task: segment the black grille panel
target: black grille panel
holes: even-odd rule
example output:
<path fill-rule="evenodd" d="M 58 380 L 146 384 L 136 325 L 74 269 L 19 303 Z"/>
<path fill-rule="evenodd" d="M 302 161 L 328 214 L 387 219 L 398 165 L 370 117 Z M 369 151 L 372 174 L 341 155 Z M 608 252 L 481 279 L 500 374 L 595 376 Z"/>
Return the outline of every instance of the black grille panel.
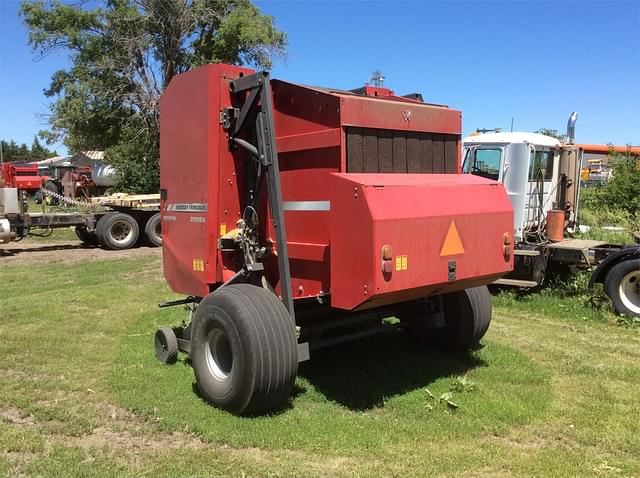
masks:
<path fill-rule="evenodd" d="M 458 135 L 453 135 L 419 132 L 411 132 L 353 127 L 346 127 L 347 143 L 347 172 L 398 173 L 457 173 L 457 151 Z"/>

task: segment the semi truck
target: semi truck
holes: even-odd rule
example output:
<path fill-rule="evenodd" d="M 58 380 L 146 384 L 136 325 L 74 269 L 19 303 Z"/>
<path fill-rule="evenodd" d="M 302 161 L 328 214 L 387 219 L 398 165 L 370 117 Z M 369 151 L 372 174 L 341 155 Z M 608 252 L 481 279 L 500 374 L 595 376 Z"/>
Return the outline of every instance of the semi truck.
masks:
<path fill-rule="evenodd" d="M 463 172 L 501 182 L 505 187 L 514 210 L 513 236 L 515 241 L 514 258 L 514 271 L 494 283 L 499 285 L 524 288 L 540 287 L 556 272 L 571 272 L 579 270 L 592 270 L 590 286 L 601 283 L 616 312 L 631 317 L 640 317 L 640 245 L 623 246 L 605 241 L 578 239 L 573 237 L 578 228 L 582 157 L 583 149 L 574 143 L 575 123 L 578 115 L 574 112 L 570 117 L 567 130 L 567 143 L 561 143 L 555 138 L 535 133 L 513 132 L 486 133 L 465 138 L 463 152 Z"/>
<path fill-rule="evenodd" d="M 300 362 L 310 359 L 315 349 L 396 328 L 405 331 L 421 348 L 432 345 L 466 350 L 476 346 L 489 327 L 492 313 L 488 285 L 513 269 L 513 210 L 502 182 L 460 173 L 461 112 L 445 106 L 425 103 L 418 93 L 400 97 L 388 88 L 369 86 L 352 91 L 308 86 L 272 79 L 268 73 L 221 64 L 204 66 L 174 77 L 160 101 L 160 185 L 164 275 L 172 290 L 185 297 L 160 306 L 187 304 L 190 312 L 182 326 L 158 328 L 154 337 L 156 357 L 163 363 L 174 363 L 180 351 L 189 355 L 200 395 L 214 405 L 239 415 L 268 411 L 288 399 Z"/>

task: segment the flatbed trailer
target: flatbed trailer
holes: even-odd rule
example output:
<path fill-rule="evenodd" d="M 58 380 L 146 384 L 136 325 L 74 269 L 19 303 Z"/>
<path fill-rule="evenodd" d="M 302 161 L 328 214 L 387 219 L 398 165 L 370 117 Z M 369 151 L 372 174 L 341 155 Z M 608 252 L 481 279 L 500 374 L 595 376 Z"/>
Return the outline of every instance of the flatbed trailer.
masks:
<path fill-rule="evenodd" d="M 81 241 L 89 245 L 98 245 L 107 249 L 118 250 L 127 249 L 141 242 L 157 247 L 163 245 L 160 227 L 160 194 L 135 195 L 121 194 L 91 198 L 90 202 L 80 202 L 62 197 L 60 200 L 84 207 L 89 211 L 26 212 L 22 203 L 18 201 L 19 191 L 15 188 L 0 188 L 0 244 L 21 239 L 40 230 L 45 234 L 52 229 L 74 227 L 76 234 Z"/>

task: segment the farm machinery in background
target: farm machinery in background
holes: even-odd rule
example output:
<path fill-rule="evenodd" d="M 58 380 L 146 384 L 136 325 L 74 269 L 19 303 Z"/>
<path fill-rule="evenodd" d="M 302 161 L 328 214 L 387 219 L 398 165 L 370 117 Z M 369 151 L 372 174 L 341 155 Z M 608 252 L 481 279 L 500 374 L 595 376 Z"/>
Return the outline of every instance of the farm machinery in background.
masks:
<path fill-rule="evenodd" d="M 10 163 L 3 163 L 0 181 L 0 244 L 20 240 L 30 234 L 44 236 L 50 234 L 53 229 L 74 227 L 79 240 L 89 245 L 99 245 L 108 249 L 126 249 L 141 243 L 157 247 L 162 245 L 159 208 L 160 194 L 137 195 L 117 194 L 96 197 L 91 194 L 108 182 L 93 172 L 91 167 L 63 164 L 49 168 L 48 175 L 39 175 L 38 165 L 20 166 Z M 30 193 L 43 203 L 41 212 L 29 211 L 25 199 Z M 44 203 L 60 206 L 70 206 L 69 210 L 47 210 Z"/>
<path fill-rule="evenodd" d="M 40 172 L 44 177 L 43 190 L 37 192 L 34 196 L 37 203 L 44 201 L 55 205 L 66 202 L 64 198 L 70 200 L 87 200 L 92 197 L 102 195 L 116 185 L 114 167 L 98 162 L 94 162 L 93 166 L 83 165 L 76 165 L 69 161 L 42 167 Z"/>
<path fill-rule="evenodd" d="M 164 276 L 173 290 L 188 297 L 161 306 L 188 304 L 191 318 L 181 327 L 161 327 L 155 334 L 156 355 L 161 362 L 175 363 L 178 351 L 189 353 L 200 395 L 214 405 L 238 414 L 260 413 L 278 406 L 291 392 L 299 366 L 315 349 L 392 329 L 401 329 L 419 344 L 467 350 L 477 345 L 488 329 L 491 318 L 491 300 L 486 286 L 513 269 L 513 210 L 501 182 L 460 174 L 461 113 L 448 107 L 424 103 L 419 95 L 398 96 L 386 88 L 370 86 L 352 91 L 304 86 L 271 79 L 268 73 L 222 64 L 204 66 L 174 77 L 160 100 L 160 135 L 161 210 Z"/>
<path fill-rule="evenodd" d="M 534 133 L 486 133 L 465 138 L 463 152 L 463 172 L 495 180 L 504 184 L 514 209 L 514 271 L 495 283 L 500 285 L 526 288 L 539 287 L 555 272 L 571 273 L 577 270 L 592 269 L 591 286 L 602 282 L 616 312 L 632 317 L 640 317 L 640 245 L 626 247 L 601 241 L 578 239 L 571 237 L 578 228 L 579 198 L 581 186 L 581 168 L 583 152 L 588 145 L 576 145 L 573 140 L 577 114 L 573 113 L 569 119 L 566 144 L 562 144 L 554 138 Z"/>

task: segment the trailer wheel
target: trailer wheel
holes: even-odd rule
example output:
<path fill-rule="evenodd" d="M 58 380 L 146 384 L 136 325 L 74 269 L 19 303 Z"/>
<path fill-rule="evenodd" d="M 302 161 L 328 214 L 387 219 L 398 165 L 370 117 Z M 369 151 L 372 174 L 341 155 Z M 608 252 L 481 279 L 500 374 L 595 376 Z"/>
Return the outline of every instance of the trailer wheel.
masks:
<path fill-rule="evenodd" d="M 157 247 L 161 247 L 162 245 L 161 220 L 160 213 L 157 213 L 150 217 L 146 224 L 144 229 L 146 238 L 151 245 Z"/>
<path fill-rule="evenodd" d="M 100 244 L 106 249 L 117 250 L 127 249 L 133 246 L 136 242 L 139 236 L 139 226 L 136 220 L 129 215 L 124 213 L 113 212 L 105 215 L 99 220 L 96 229 L 96 235 Z"/>
<path fill-rule="evenodd" d="M 86 226 L 82 225 L 77 225 L 75 228 L 75 233 L 79 240 L 85 244 L 89 245 L 94 246 L 98 245 L 98 239 L 95 231 L 89 231 Z"/>
<path fill-rule="evenodd" d="M 197 309 L 192 332 L 191 359 L 199 392 L 206 400 L 218 407 L 237 414 L 254 414 L 269 410 L 285 400 L 289 395 L 294 384 L 297 372 L 297 342 L 295 328 L 288 312 L 276 295 L 260 287 L 247 284 L 232 284 L 210 294 L 202 300 Z"/>
<path fill-rule="evenodd" d="M 612 303 L 613 307 L 618 314 L 622 314 L 631 317 L 640 317 L 640 259 L 626 260 L 612 267 L 606 276 L 604 281 L 605 291 Z"/>
<path fill-rule="evenodd" d="M 178 344 L 176 335 L 172 328 L 166 327 L 162 327 L 156 331 L 154 339 L 155 347 L 155 353 L 157 358 L 161 363 L 168 364 L 176 363 L 178 351 Z"/>
<path fill-rule="evenodd" d="M 492 313 L 491 298 L 487 286 L 481 286 L 442 295 L 442 303 L 445 324 L 441 327 L 435 328 L 429 327 L 423 317 L 414 317 L 405 329 L 410 336 L 420 343 L 461 350 L 467 350 L 478 344 L 489 328 Z"/>

